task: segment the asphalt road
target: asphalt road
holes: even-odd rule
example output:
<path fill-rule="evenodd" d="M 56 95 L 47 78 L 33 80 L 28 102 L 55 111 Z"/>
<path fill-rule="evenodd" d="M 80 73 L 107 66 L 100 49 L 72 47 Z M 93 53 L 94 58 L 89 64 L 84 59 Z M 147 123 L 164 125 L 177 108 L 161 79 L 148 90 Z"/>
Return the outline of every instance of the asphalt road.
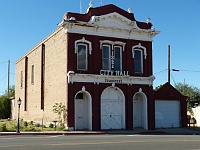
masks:
<path fill-rule="evenodd" d="M 139 150 L 200 150 L 200 135 L 76 135 L 46 136 L 24 136 L 0 136 L 0 150 L 44 150 L 92 150 L 132 150 L 130 149 Z"/>

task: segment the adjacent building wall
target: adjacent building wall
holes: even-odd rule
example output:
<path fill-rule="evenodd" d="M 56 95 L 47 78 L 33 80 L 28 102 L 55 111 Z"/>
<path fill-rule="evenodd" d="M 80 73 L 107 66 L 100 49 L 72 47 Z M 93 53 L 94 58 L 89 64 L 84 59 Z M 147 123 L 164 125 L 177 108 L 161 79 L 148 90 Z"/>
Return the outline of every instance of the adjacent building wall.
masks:
<path fill-rule="evenodd" d="M 42 121 L 45 123 L 54 121 L 51 119 L 56 119 L 57 115 L 53 111 L 53 106 L 57 101 L 58 103 L 63 102 L 66 106 L 66 97 L 67 75 L 66 77 L 67 68 L 66 57 L 67 59 L 66 44 L 66 35 L 62 27 L 61 27 L 56 30 L 49 36 L 45 39 L 16 62 L 16 102 L 20 96 L 22 102 L 20 112 L 20 118 L 29 121 L 34 120 L 42 123 Z M 44 56 L 43 60 L 44 64 L 44 69 L 42 70 L 42 44 L 44 47 Z M 42 98 L 44 96 L 44 107 L 41 106 Z M 42 91 L 42 79 L 43 77 L 44 82 Z M 17 118 L 16 114 L 17 108 L 15 111 L 15 118 Z M 44 76 L 42 77 L 42 72 Z"/>
<path fill-rule="evenodd" d="M 199 127 L 200 127 L 200 106 L 196 106 L 198 107 L 192 108 L 193 114 L 194 112 L 193 116 L 196 120 L 196 124 L 197 122 L 196 126 Z"/>

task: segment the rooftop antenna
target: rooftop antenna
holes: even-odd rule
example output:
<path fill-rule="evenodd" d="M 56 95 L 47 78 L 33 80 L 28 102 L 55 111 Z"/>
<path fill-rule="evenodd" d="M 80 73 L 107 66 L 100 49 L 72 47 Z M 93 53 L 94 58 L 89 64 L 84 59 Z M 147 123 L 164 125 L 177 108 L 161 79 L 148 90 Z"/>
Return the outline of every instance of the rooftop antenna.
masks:
<path fill-rule="evenodd" d="M 100 0 L 100 6 L 102 6 L 102 0 Z"/>
<path fill-rule="evenodd" d="M 80 0 L 80 14 L 82 14 L 82 1 Z"/>

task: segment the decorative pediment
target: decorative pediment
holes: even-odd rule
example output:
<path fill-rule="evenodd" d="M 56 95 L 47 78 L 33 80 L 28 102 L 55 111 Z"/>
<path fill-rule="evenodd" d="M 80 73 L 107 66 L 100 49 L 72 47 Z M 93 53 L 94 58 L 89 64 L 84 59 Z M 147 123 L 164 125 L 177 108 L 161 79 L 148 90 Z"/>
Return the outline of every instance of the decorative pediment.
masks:
<path fill-rule="evenodd" d="M 131 39 L 143 41 L 152 41 L 154 36 L 158 34 L 159 32 L 152 28 L 149 17 L 147 22 L 140 22 L 136 20 L 135 21 L 134 14 L 130 12 L 132 11 L 127 12 L 112 4 L 107 5 L 94 8 L 90 7 L 88 10 L 86 14 L 82 14 L 67 12 L 69 13 L 65 14 L 64 19 L 59 25 L 59 26 L 63 26 L 65 30 L 65 33 L 78 33 L 89 35 L 94 35 L 108 37 Z"/>
<path fill-rule="evenodd" d="M 101 26 L 114 28 L 125 29 L 131 30 L 132 29 L 140 29 L 137 25 L 136 21 L 133 21 L 115 12 L 111 13 L 105 15 L 97 16 L 92 16 L 90 19 L 89 23 L 97 26 Z"/>

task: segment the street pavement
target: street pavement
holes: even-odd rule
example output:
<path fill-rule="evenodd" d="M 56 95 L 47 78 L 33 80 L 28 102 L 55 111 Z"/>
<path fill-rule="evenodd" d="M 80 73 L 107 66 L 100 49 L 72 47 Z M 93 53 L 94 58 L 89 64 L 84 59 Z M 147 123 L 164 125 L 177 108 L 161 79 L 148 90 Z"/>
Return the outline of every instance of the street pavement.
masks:
<path fill-rule="evenodd" d="M 133 130 L 117 130 L 99 131 L 54 131 L 36 132 L 19 132 L 21 133 L 13 132 L 0 132 L 0 136 L 17 135 L 86 135 L 109 134 L 133 134 L 150 135 L 200 135 L 200 129 L 198 128 L 193 129 L 183 128 L 169 128 L 163 129 L 147 130 L 139 128 L 137 128 Z"/>

